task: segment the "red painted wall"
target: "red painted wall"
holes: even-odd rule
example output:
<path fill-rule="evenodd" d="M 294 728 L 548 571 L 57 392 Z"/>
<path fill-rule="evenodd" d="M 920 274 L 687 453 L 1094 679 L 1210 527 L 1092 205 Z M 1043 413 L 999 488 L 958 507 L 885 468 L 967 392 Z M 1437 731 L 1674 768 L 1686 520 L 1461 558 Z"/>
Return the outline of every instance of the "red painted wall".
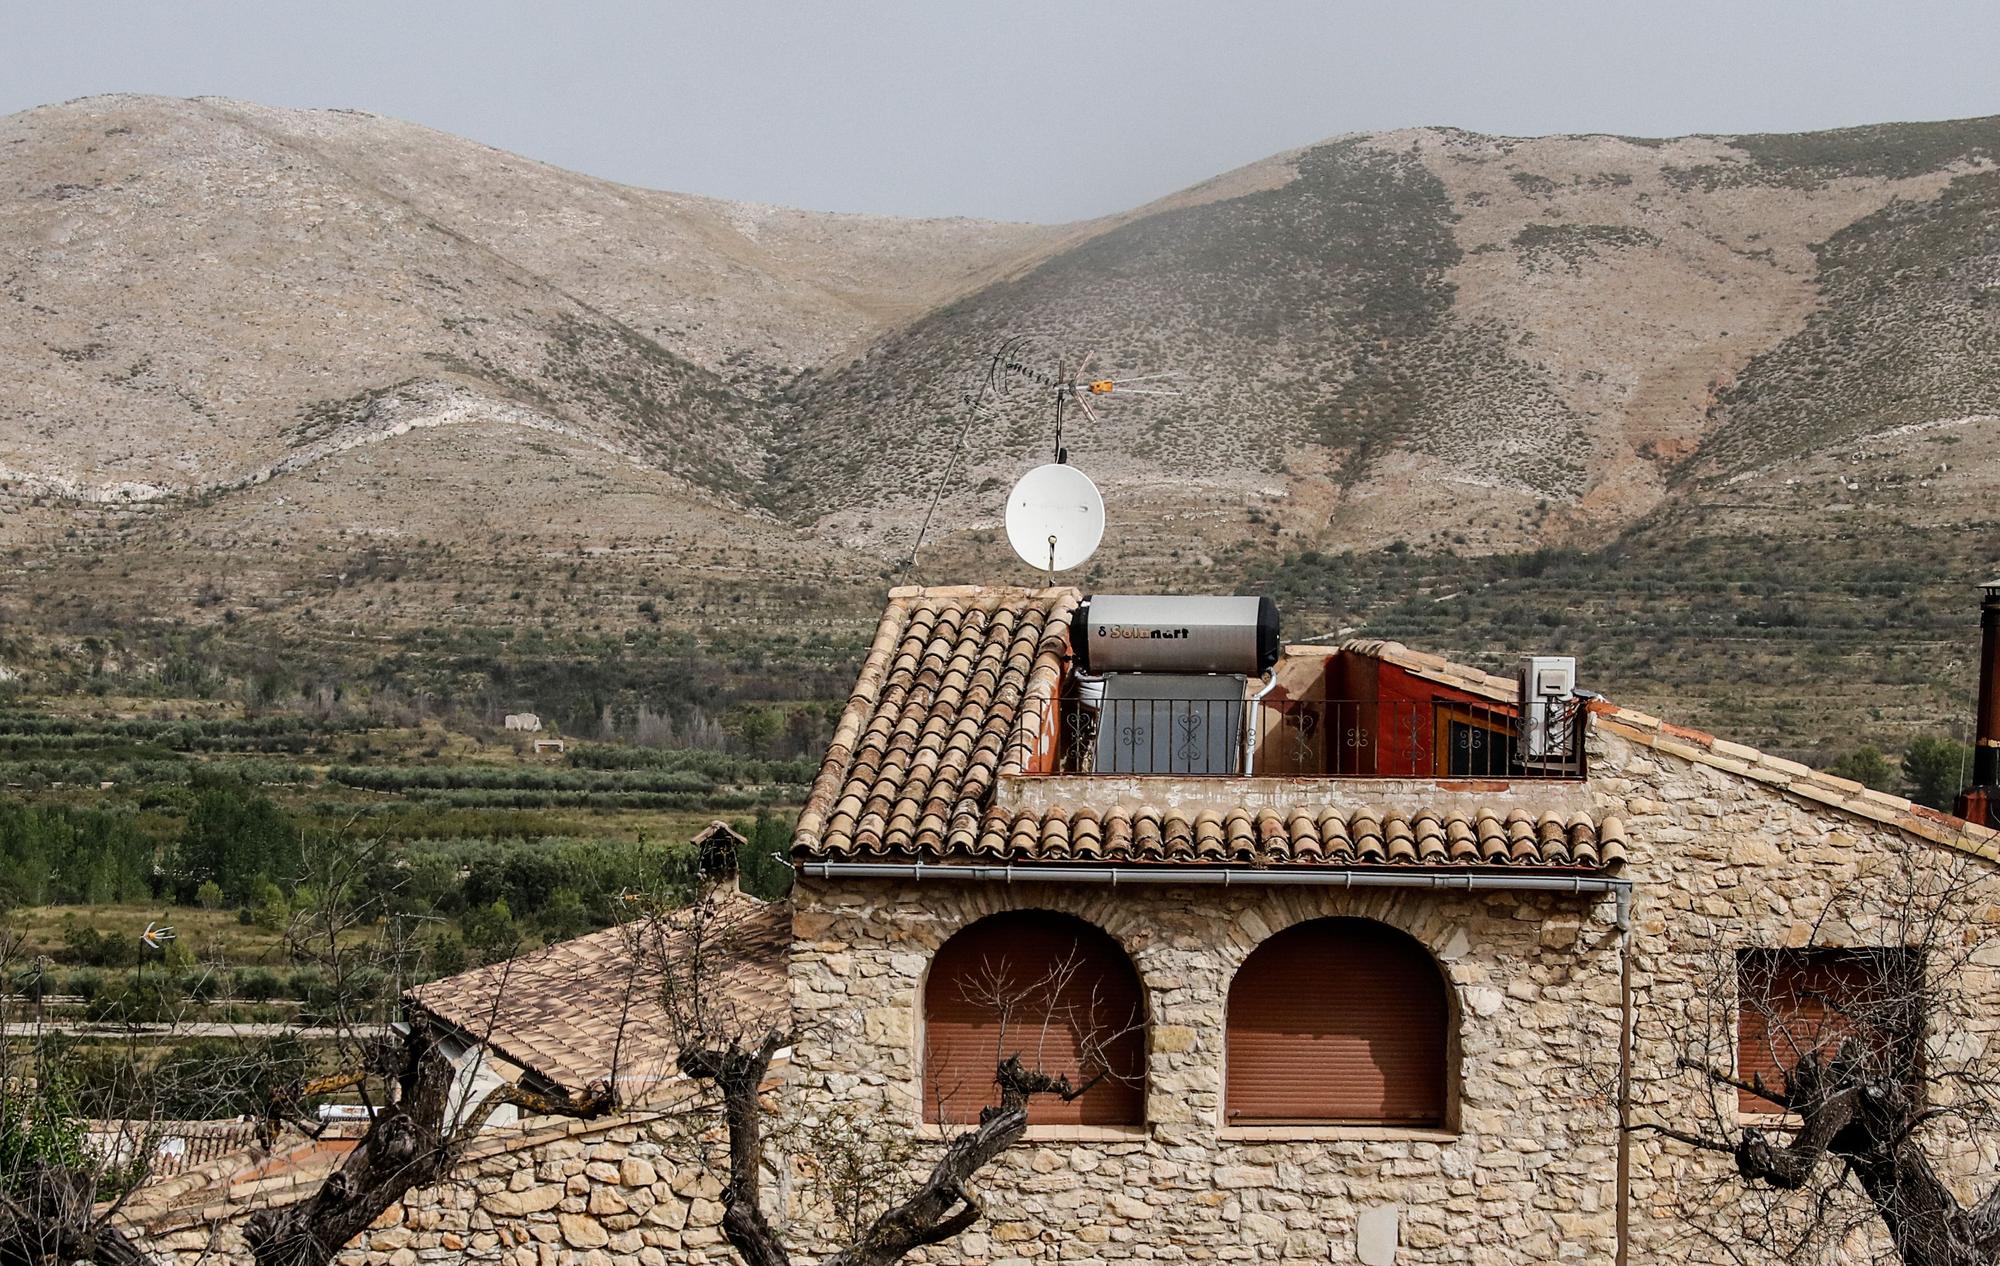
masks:
<path fill-rule="evenodd" d="M 1376 722 L 1376 774 L 1385 777 L 1409 776 L 1418 777 L 1442 776 L 1445 771 L 1435 750 L 1435 704 L 1441 702 L 1469 704 L 1477 713 L 1514 716 L 1516 709 L 1455 688 L 1421 678 L 1396 665 L 1376 659 L 1377 674 L 1375 692 L 1378 703 Z"/>

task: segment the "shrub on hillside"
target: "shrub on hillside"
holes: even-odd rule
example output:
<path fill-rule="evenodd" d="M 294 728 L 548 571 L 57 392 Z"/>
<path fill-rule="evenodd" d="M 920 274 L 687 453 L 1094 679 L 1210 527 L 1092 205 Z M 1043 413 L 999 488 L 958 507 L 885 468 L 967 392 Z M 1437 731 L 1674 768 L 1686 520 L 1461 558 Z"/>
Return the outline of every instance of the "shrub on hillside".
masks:
<path fill-rule="evenodd" d="M 1934 808 L 1950 811 L 1957 794 L 1966 784 L 1969 774 L 1971 750 L 1967 745 L 1947 737 L 1923 736 L 1913 741 L 1905 753 L 1901 768 L 1912 799 Z"/>
<path fill-rule="evenodd" d="M 1860 783 L 1876 790 L 1893 793 L 1898 784 L 1899 773 L 1879 749 L 1871 745 L 1864 745 L 1828 765 L 1828 772 Z"/>

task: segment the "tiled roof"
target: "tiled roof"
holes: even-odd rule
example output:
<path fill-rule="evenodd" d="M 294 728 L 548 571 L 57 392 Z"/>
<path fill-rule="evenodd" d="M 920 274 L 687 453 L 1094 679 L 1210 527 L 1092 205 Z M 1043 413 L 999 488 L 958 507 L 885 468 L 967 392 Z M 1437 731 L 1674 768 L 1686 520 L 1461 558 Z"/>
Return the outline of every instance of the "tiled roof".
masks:
<path fill-rule="evenodd" d="M 409 990 L 406 999 L 550 1083 L 576 1091 L 615 1075 L 621 1099 L 641 1102 L 654 1087 L 674 1079 L 675 1047 L 669 1015 L 662 1001 L 663 958 L 678 951 L 680 941 L 671 934 L 662 945 L 636 927 L 617 926 Z M 719 974 L 728 1003 L 751 1021 L 760 1016 L 776 1021 L 787 1003 L 786 966 L 791 934 L 790 905 L 728 893 L 727 946 Z"/>
<path fill-rule="evenodd" d="M 1530 818 L 1518 810 L 1405 806 L 1395 813 L 1304 805 L 1276 809 L 1220 808 L 1208 815 L 1156 806 L 1069 805 L 1049 810 L 1013 810 L 993 804 L 1000 777 L 1021 772 L 1019 753 L 1009 748 L 1018 723 L 1034 733 L 1038 712 L 1051 706 L 1069 661 L 1069 616 L 1083 595 L 1073 588 L 962 587 L 893 589 L 877 633 L 799 821 L 793 851 L 806 859 L 1077 861 L 1086 858 L 1226 865 L 1355 866 L 1388 865 L 1615 868 L 1625 860 L 1622 824 L 1581 814 Z M 1743 776 L 1923 839 L 2000 860 L 2000 834 L 1800 765 L 1598 700 L 1590 705 L 1593 722 L 1629 741 Z M 1516 682 L 1390 641 L 1354 640 L 1341 651 L 1381 660 L 1428 681 L 1510 705 L 1517 700 Z"/>
<path fill-rule="evenodd" d="M 1100 813 L 1087 809 L 989 813 L 976 837 L 958 842 L 952 853 L 972 859 L 1029 863 L 1092 862 L 1282 866 L 1482 866 L 1611 869 L 1625 861 L 1624 828 L 1615 817 L 1597 823 L 1585 814 L 1533 816 L 1522 811 L 1379 812 L 1365 809 L 1301 808 L 1289 811 L 1184 811 L 1144 808 Z"/>
<path fill-rule="evenodd" d="M 1081 596 L 1076 589 L 959 588 L 895 588 L 798 824 L 795 845 L 802 853 L 941 849 L 947 836 L 976 832 L 998 774 L 1009 771 L 1008 744 L 1022 710 L 1047 706 L 1054 697 L 1068 650 L 1068 618 Z"/>
<path fill-rule="evenodd" d="M 1629 742 L 1771 786 L 1782 792 L 1918 838 L 1992 861 L 2000 861 L 2000 832 L 1839 776 L 1718 738 L 1702 731 L 1673 724 L 1641 712 L 1600 701 L 1590 707 L 1599 725 Z"/>
<path fill-rule="evenodd" d="M 1068 617 L 1082 595 L 1071 589 L 895 589 L 797 828 L 795 852 L 806 858 L 1149 862 L 1232 865 L 1353 866 L 1390 865 L 1610 868 L 1623 863 L 1624 841 L 1619 823 L 1482 810 L 1392 813 L 1322 808 L 1198 813 L 1160 809 L 1015 812 L 989 805 L 998 776 L 1019 771 L 1008 745 L 1019 719 L 1049 705 L 1065 670 L 1069 648 Z"/>
<path fill-rule="evenodd" d="M 1342 642 L 1341 650 L 1392 664 L 1415 676 L 1505 704 L 1517 704 L 1519 695 L 1518 684 L 1514 679 L 1491 674 L 1477 668 L 1457 663 L 1433 654 L 1413 650 L 1398 642 L 1375 639 L 1355 639 Z"/>

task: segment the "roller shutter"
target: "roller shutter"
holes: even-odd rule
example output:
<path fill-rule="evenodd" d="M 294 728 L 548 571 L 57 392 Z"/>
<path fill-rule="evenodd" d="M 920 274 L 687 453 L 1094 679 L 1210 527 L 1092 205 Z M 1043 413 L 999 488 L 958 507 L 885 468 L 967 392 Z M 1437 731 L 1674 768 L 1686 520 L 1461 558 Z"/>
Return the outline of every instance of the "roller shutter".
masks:
<path fill-rule="evenodd" d="M 1789 1070 L 1808 1052 L 1830 1053 L 1848 1036 L 1858 1036 L 1884 1060 L 1896 1059 L 1896 1031 L 1905 1029 L 1905 1077 L 1917 1075 L 1921 1043 L 1916 1012 L 1902 1005 L 1921 996 L 1921 962 L 1909 951 L 1890 949 L 1840 949 L 1811 947 L 1795 949 L 1755 949 L 1738 955 L 1738 1080 L 1760 1078 L 1765 1086 L 1783 1092 Z M 1738 1094 L 1739 1111 L 1764 1114 L 1784 1110 L 1775 1102 L 1741 1089 Z"/>
<path fill-rule="evenodd" d="M 1230 1124 L 1289 1122 L 1384 1124 L 1415 1127 L 1445 1125 L 1449 1009 L 1446 984 L 1424 947 L 1402 932 L 1363 919 L 1328 919 L 1300 925 L 1273 936 L 1250 955 L 1232 983 L 1228 1005 L 1226 1113 Z"/>
<path fill-rule="evenodd" d="M 1018 1053 L 1026 1066 L 1068 1076 L 1078 1085 L 1107 1065 L 1113 1073 L 1071 1103 L 1040 1095 L 1030 1104 L 1030 1124 L 1140 1125 L 1144 1118 L 1144 1014 L 1139 979 L 1122 949 L 1104 932 L 1080 920 L 1049 912 L 1017 912 L 990 917 L 961 930 L 938 951 L 928 975 L 924 996 L 923 1062 L 926 1121 L 977 1122 L 980 1109 L 998 1102 L 994 1071 L 1007 1056 Z M 1005 1005 L 996 1005 L 995 993 L 1011 997 Z"/>

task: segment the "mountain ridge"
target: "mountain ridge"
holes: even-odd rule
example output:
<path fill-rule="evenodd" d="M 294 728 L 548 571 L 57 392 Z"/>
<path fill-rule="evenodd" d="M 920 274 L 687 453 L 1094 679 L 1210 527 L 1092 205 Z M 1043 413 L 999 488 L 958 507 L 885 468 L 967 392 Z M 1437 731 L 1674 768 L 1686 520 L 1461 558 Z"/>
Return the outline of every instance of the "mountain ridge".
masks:
<path fill-rule="evenodd" d="M 283 641 L 354 629 L 621 624 L 662 618 L 654 592 L 698 593 L 695 610 L 782 620 L 787 610 L 853 610 L 888 577 L 1028 579 L 997 534 L 1005 488 L 1056 447 L 1047 405 L 1020 393 L 969 419 L 960 400 L 1005 339 L 1028 332 L 1035 367 L 1094 353 L 1093 376 L 1176 372 L 1179 397 L 1100 397 L 1097 421 L 1072 415 L 1063 444 L 1105 490 L 1111 531 L 1084 584 L 1236 587 L 1307 556 L 1461 558 L 1620 547 L 1667 559 L 1683 540 L 1771 540 L 1809 560 L 1800 584 L 1836 583 L 1841 551 L 1887 533 L 1931 542 L 1912 579 L 1932 594 L 1992 539 L 2000 427 L 2000 117 L 1744 136 L 1506 138 L 1438 127 L 1340 136 L 1271 156 L 1119 214 L 1057 226 L 804 212 L 617 185 L 375 114 L 117 95 L 0 118 L 0 560 L 0 614 L 51 639 L 89 630 L 249 628 Z M 1374 583 L 1306 592 L 1336 608 Z M 912 547 L 934 497 L 940 508 L 917 558 Z"/>
<path fill-rule="evenodd" d="M 942 315 L 958 314 L 1043 279 L 1054 264 L 1085 274 L 1075 285 L 1102 283 L 1108 238 L 1144 236 L 1144 230 L 1176 218 L 1240 219 L 1255 204 L 1297 189 L 1302 170 L 1346 164 L 1351 190 L 1332 178 L 1324 191 L 1331 200 L 1358 194 L 1385 209 L 1392 185 L 1359 170 L 1365 165 L 1399 164 L 1408 179 L 1435 182 L 1438 205 L 1418 215 L 1405 207 L 1375 227 L 1356 230 L 1379 235 L 1384 267 L 1404 266 L 1385 230 L 1429 219 L 1448 261 L 1433 286 L 1448 289 L 1446 325 L 1425 336 L 1446 346 L 1426 348 L 1405 329 L 1377 333 L 1376 338 L 1410 344 L 1374 361 L 1333 345 L 1312 349 L 1320 359 L 1348 360 L 1348 390 L 1293 404 L 1282 422 L 1296 431 L 1301 415 L 1323 448 L 1339 450 L 1340 485 L 1351 489 L 1371 462 L 1387 457 L 1397 480 L 1407 480 L 1410 452 L 1441 459 L 1463 445 L 1468 426 L 1464 411 L 1512 394 L 1540 429 L 1554 425 L 1566 432 L 1559 449 L 1585 444 L 1574 411 L 1601 412 L 1563 399 L 1537 367 L 1497 346 L 1508 335 L 1494 323 L 1521 325 L 1519 307 L 1535 300 L 1518 286 L 1482 307 L 1482 290 L 1498 280 L 1467 256 L 1493 251 L 1495 242 L 1459 242 L 1464 224 L 1492 205 L 1492 190 L 1477 188 L 1453 167 L 1473 152 L 1478 166 L 1556 146 L 1575 151 L 1637 151 L 1659 155 L 1658 172 L 1678 192 L 1741 191 L 1763 185 L 1786 190 L 1823 189 L 1832 181 L 1854 182 L 1841 163 L 1896 186 L 1841 224 L 1828 225 L 1805 214 L 1806 230 L 1830 229 L 1828 240 L 1913 191 L 1922 203 L 1942 189 L 1936 174 L 1946 167 L 1991 163 L 1996 125 L 1990 118 L 1917 125 L 1884 125 L 1793 136 L 1764 134 L 1651 139 L 1592 134 L 1552 138 L 1485 137 L 1457 128 L 1411 129 L 1381 134 L 1347 134 L 1272 156 L 1118 215 L 1060 226 L 1004 226 L 975 221 L 888 221 L 873 217 L 753 207 L 599 181 L 413 125 L 358 111 L 287 111 L 209 97 L 190 101 L 112 96 L 87 99 L 0 119 L 0 129 L 22 131 L 25 121 L 80 112 L 88 117 L 198 113 L 217 131 L 238 130 L 276 151 L 268 160 L 282 171 L 300 166 L 328 168 L 364 199 L 379 199 L 392 217 L 400 207 L 418 233 L 445 236 L 471 255 L 488 257 L 503 283 L 546 291 L 555 305 L 569 307 L 568 321 L 543 322 L 539 333 L 552 344 L 577 363 L 556 374 L 585 398 L 568 402 L 592 416 L 631 412 L 634 400 L 641 415 L 694 414 L 706 444 L 743 449 L 714 468 L 694 456 L 686 437 L 651 447 L 639 435 L 597 437 L 640 461 L 652 461 L 711 496 L 729 483 L 753 485 L 748 494 L 731 498 L 746 512 L 775 509 L 798 522 L 815 522 L 806 508 L 839 501 L 807 476 L 787 478 L 788 444 L 774 432 L 781 425 L 794 436 L 789 452 L 823 452 L 827 429 L 839 429 L 850 421 L 837 405 L 829 406 L 812 377 L 853 378 L 870 360 L 913 341 L 912 333 Z M 632 200 L 648 204 L 643 229 L 657 230 L 661 206 L 677 212 L 675 250 L 694 259 L 680 278 L 651 274 L 606 278 L 602 263 L 575 257 L 595 243 L 601 255 L 632 243 L 550 231 L 544 220 L 560 212 L 561 228 L 603 226 L 602 205 Z M 1573 276 L 1615 254 L 1665 245 L 1657 232 L 1641 223 L 1577 222 L 1572 214 L 1556 224 L 1519 223 L 1508 244 L 1529 270 L 1565 270 Z M 1577 471 L 1547 453 L 1548 445 L 1515 438 L 1482 452 L 1458 453 L 1456 476 L 1463 479 L 1478 458 L 1503 482 L 1575 504 L 1577 517 L 1594 523 L 1592 506 L 1616 497 L 1578 482 Z M 864 230 L 889 239 L 943 232 L 955 251 L 967 236 L 995 240 L 943 277 L 934 271 L 907 281 L 907 272 L 881 265 L 898 251 L 870 242 L 837 244 L 809 267 L 778 276 L 776 258 L 799 264 L 799 240 L 832 236 L 836 227 Z M 443 379 L 489 388 L 522 404 L 550 404 L 548 386 L 504 356 L 447 347 L 426 350 L 423 364 L 407 365 Z M 1398 363 L 1398 358 L 1440 353 L 1450 360 L 1484 363 L 1482 388 L 1473 400 L 1456 406 L 1436 393 L 1447 388 L 1433 381 L 1425 398 L 1351 399 L 1423 368 Z M 663 308 L 688 307 L 686 287 L 673 284 L 690 272 L 725 273 L 724 282 L 742 282 L 745 269 L 764 272 L 729 296 L 723 283 L 710 298 L 710 306 L 752 308 L 727 314 L 729 329 L 705 336 L 702 321 L 671 330 L 659 320 Z M 961 352 L 952 364 L 901 369 L 893 387 L 905 397 L 926 395 L 948 404 L 976 369 L 978 357 Z M 277 460 L 244 475 L 153 485 L 142 479 L 109 479 L 110 495 L 144 496 L 149 489 L 196 494 L 231 486 L 282 466 Z M 1729 440 L 1709 437 L 1706 424 L 1726 421 L 1716 409 L 1704 407 L 1700 420 L 1660 440 L 1674 457 L 1699 447 L 1707 458 L 1731 452 Z M 16 458 L 3 462 L 14 480 L 57 495 L 88 491 L 87 480 Z M 1241 451 L 1218 453 L 1212 468 L 1249 461 L 1271 467 L 1282 464 L 1281 448 L 1310 466 L 1316 457 L 1309 444 L 1264 438 L 1260 460 Z M 1573 193 L 1549 177 L 1506 162 L 1523 197 L 1554 200 Z M 1200 281 L 1204 267 L 1181 268 L 1207 247 L 1190 243 L 1176 255 L 1172 244 L 1154 246 L 1173 282 Z M 1269 372 L 1248 354 L 1238 366 L 1198 354 L 1215 350 L 1201 346 L 1189 361 L 1204 374 Z M 1269 294 L 1223 294 L 1235 307 L 1224 324 L 1258 321 L 1253 303 L 1269 305 Z M 768 292 L 782 283 L 787 300 L 806 311 L 786 313 L 742 298 L 742 292 Z M 655 379 L 647 390 L 604 393 L 588 390 L 589 379 Z M 1236 259 L 1209 268 L 1224 289 L 1251 290 Z M 1081 346 L 1119 324 L 1116 313 L 1087 330 L 1065 330 L 1062 337 Z M 1889 159 L 1873 152 L 1890 132 L 1922 139 Z M 1748 323 L 1765 338 L 1787 324 L 1785 315 L 1751 313 Z M 498 193 L 466 173 L 484 171 L 482 161 L 511 178 Z M 1592 187 L 1630 185 L 1632 173 L 1608 170 L 1590 175 Z M 815 521 L 832 523 L 833 534 L 860 541 L 872 539 L 839 520 L 837 511 Z M 57 350 L 68 359 L 101 355 L 102 347 L 87 340 Z M 981 453 L 1016 461 L 1024 456 L 1018 445 L 986 443 Z M 1270 321 L 1267 312 L 1262 324 L 1297 341 L 1301 322 Z M 410 373 L 360 385 L 366 392 L 429 376 Z M 831 277 L 855 281 L 871 265 L 878 280 L 874 288 L 836 285 Z M 1293 196 L 1292 223 L 1319 209 L 1312 198 Z M 1600 453 L 1609 469 L 1634 465 L 1632 452 Z M 492 320 L 475 313 L 441 318 L 466 328 Z M 81 181 L 55 182 L 63 200 L 79 196 Z M 133 134 L 135 119 L 103 128 L 105 136 Z M 747 349 L 760 333 L 767 344 L 761 361 Z M 1317 256 L 1305 250 L 1298 275 L 1308 275 Z M 1392 279 L 1382 280 L 1374 309 L 1378 313 Z M 775 224 L 778 244 L 769 250 L 761 241 Z M 1646 477 L 1663 486 L 1675 475 L 1653 471 Z M 1259 411 L 1287 413 L 1266 400 L 1255 403 Z M 25 138 L 18 135 L 1 140 L 12 152 Z M 833 321 L 828 306 L 843 307 L 844 323 Z M 649 438 L 673 427 L 656 419 Z M 1602 161 L 1629 164 L 1629 154 L 1614 154 Z M 1741 401 L 1733 397 L 1716 402 L 1724 412 Z M 509 205 L 503 215 L 491 204 L 502 195 Z M 856 317 L 858 308 L 872 313 L 873 325 Z M 1243 224 L 1223 226 L 1240 239 Z M 1214 407 L 1226 409 L 1236 402 L 1225 396 Z M 1061 302 L 1060 283 L 1046 287 Z M 633 298 L 647 284 L 657 292 Z M 1132 449 L 1131 435 L 1113 435 Z M 1727 367 L 1728 356 L 1705 358 Z M 1810 236 L 1792 247 L 1818 245 Z M 1379 243 L 1361 242 L 1362 254 Z M 524 169 L 534 179 L 514 179 Z M 1756 355 L 1777 350 L 1758 345 Z M 1521 207 L 1508 212 L 1520 221 Z"/>

